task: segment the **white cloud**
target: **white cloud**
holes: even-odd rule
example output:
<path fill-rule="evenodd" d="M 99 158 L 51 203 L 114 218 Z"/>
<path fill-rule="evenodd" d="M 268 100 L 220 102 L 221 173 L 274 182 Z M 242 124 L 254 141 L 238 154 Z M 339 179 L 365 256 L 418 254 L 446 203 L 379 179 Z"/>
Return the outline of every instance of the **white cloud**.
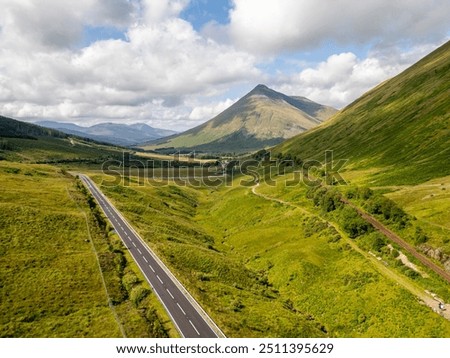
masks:
<path fill-rule="evenodd" d="M 28 0 L 0 0 L 0 20 L 3 36 L 3 44 L 18 49 L 30 50 L 35 49 L 47 50 L 62 48 L 70 48 L 80 42 L 82 38 L 84 25 L 126 27 L 131 23 L 134 6 L 128 0 L 79 0 L 68 3 L 60 0 L 42 0 L 38 1 Z"/>
<path fill-rule="evenodd" d="M 372 51 L 366 59 L 359 59 L 355 54 L 350 52 L 333 55 L 326 60 L 313 67 L 307 68 L 291 76 L 284 76 L 273 81 L 276 89 L 287 94 L 304 96 L 319 103 L 341 108 L 359 97 L 367 91 L 382 82 L 396 75 L 417 61 L 435 48 L 434 44 L 415 47 L 408 51 L 401 54 L 397 51 Z"/>
<path fill-rule="evenodd" d="M 227 99 L 225 101 L 221 101 L 217 103 L 212 103 L 212 104 L 194 107 L 189 116 L 189 120 L 202 121 L 210 119 L 214 117 L 235 103 L 237 100 Z"/>
<path fill-rule="evenodd" d="M 0 18 L 0 113 L 16 117 L 34 117 L 58 119 L 73 118 L 78 121 L 115 120 L 151 120 L 187 118 L 192 111 L 182 103 L 190 97 L 210 92 L 211 87 L 219 88 L 259 76 L 255 57 L 247 53 L 202 37 L 189 23 L 177 17 L 187 4 L 187 0 L 152 0 L 134 1 L 132 7 L 127 0 L 80 0 L 68 6 L 59 0 L 47 0 L 37 3 L 30 0 L 0 0 L 3 6 Z M 81 35 L 84 26 L 107 24 L 121 26 L 128 22 L 127 41 L 119 40 L 98 41 L 82 49 L 74 47 Z M 121 11 L 134 9 L 134 13 L 121 16 Z M 131 19 L 139 19 L 131 25 Z"/>
<path fill-rule="evenodd" d="M 319 102 L 341 107 L 381 81 L 395 74 L 431 50 L 433 46 L 415 47 L 410 54 L 398 47 L 399 40 L 410 40 L 413 45 L 432 38 L 446 36 L 448 1 L 390 0 L 353 1 L 349 0 L 235 0 L 230 16 L 231 23 L 223 25 L 209 23 L 200 33 L 179 16 L 190 0 L 79 0 L 75 1 L 47 0 L 0 0 L 0 114 L 20 118 L 51 119 L 73 121 L 86 125 L 106 121 L 130 122 L 143 121 L 163 127 L 173 126 L 177 129 L 185 129 L 213 117 L 233 103 L 225 97 L 233 98 L 245 93 L 229 92 L 230 87 L 249 88 L 270 78 L 265 66 L 269 56 L 276 64 L 279 51 L 313 48 L 324 41 L 358 44 L 364 42 L 371 51 L 366 59 L 344 50 L 322 62 L 289 76 L 282 67 L 275 71 L 279 76 L 271 81 L 277 89 L 288 94 L 304 95 Z M 81 49 L 87 27 L 96 28 L 105 26 L 123 31 L 125 40 L 106 40 L 94 42 Z"/>
<path fill-rule="evenodd" d="M 149 23 L 153 23 L 163 21 L 171 17 L 177 17 L 180 13 L 188 4 L 190 0 L 142 0 L 144 8 L 144 14 L 145 22 Z"/>
<path fill-rule="evenodd" d="M 435 41 L 445 36 L 448 29 L 448 15 L 450 11 L 450 3 L 446 0 L 434 0 L 430 1 L 416 0 L 366 0 L 362 1 L 348 0 L 234 0 L 234 7 L 230 13 L 231 22 L 227 28 L 232 41 L 242 48 L 259 53 L 274 54 L 280 51 L 298 50 L 316 47 L 324 43 L 331 41 L 339 43 L 367 43 L 374 40 L 382 41 L 388 43 L 407 40 L 420 41 Z"/>

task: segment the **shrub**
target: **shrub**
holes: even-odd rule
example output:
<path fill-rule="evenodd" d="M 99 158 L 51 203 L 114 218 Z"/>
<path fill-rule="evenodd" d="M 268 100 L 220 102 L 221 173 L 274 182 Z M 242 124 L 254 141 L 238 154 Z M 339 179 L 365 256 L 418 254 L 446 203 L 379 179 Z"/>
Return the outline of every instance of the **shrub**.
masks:
<path fill-rule="evenodd" d="M 125 288 L 128 292 L 130 292 L 134 286 L 140 282 L 138 278 L 134 273 L 135 272 L 129 272 L 125 274 L 122 279 L 122 283 Z"/>
<path fill-rule="evenodd" d="M 372 249 L 377 252 L 381 252 L 382 248 L 385 247 L 386 243 L 385 239 L 379 234 L 377 234 L 374 239 L 372 243 Z"/>
<path fill-rule="evenodd" d="M 364 187 L 362 188 L 358 188 L 357 192 L 358 196 L 359 199 L 366 200 L 373 196 L 373 192 L 370 188 Z"/>
<path fill-rule="evenodd" d="M 326 212 L 330 212 L 342 207 L 343 203 L 341 201 L 341 197 L 340 193 L 334 190 L 332 191 L 326 191 L 322 197 L 321 202 L 320 202 L 322 210 Z"/>
<path fill-rule="evenodd" d="M 138 307 L 142 300 L 150 294 L 150 290 L 147 289 L 141 286 L 136 286 L 131 290 L 130 299 L 136 307 Z"/>
<path fill-rule="evenodd" d="M 420 227 L 416 227 L 415 233 L 413 239 L 414 241 L 417 245 L 425 243 L 429 240 L 429 238 L 423 231 Z"/>
<path fill-rule="evenodd" d="M 351 238 L 355 238 L 362 235 L 371 230 L 372 226 L 359 216 L 356 210 L 350 207 L 346 206 L 341 210 L 339 218 L 343 228 L 348 234 Z"/>
<path fill-rule="evenodd" d="M 409 222 L 409 218 L 407 214 L 392 201 L 389 199 L 380 195 L 374 196 L 365 202 L 365 207 L 369 213 L 377 215 L 382 215 L 385 220 L 397 224 L 399 228 L 405 228 L 408 222 Z"/>

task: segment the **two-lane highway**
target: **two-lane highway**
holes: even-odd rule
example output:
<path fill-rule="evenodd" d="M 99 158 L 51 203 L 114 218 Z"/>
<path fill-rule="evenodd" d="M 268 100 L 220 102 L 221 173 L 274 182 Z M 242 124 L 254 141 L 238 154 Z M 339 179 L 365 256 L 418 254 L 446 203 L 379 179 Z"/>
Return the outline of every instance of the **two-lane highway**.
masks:
<path fill-rule="evenodd" d="M 78 175 L 85 184 L 94 197 L 138 265 L 175 324 L 179 332 L 183 337 L 190 338 L 210 338 L 225 337 L 220 330 L 171 273 L 168 269 L 132 228 L 117 210 L 102 193 L 92 181 L 91 179 L 84 175 Z"/>

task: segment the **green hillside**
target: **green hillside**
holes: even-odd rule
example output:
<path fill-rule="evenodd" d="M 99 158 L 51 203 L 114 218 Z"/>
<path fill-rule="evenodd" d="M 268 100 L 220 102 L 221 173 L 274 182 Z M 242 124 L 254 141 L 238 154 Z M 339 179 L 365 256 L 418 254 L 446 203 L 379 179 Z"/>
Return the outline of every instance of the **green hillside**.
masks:
<path fill-rule="evenodd" d="M 37 137 L 44 137 L 67 138 L 68 135 L 56 130 L 46 128 L 36 125 L 19 121 L 6 117 L 0 115 L 0 137 L 20 138 L 33 139 L 37 139 Z"/>
<path fill-rule="evenodd" d="M 278 144 L 284 140 L 314 127 L 335 113 L 335 109 L 315 103 L 303 97 L 290 97 L 278 92 L 274 91 L 263 85 L 259 85 L 233 105 L 206 123 L 180 134 L 152 142 L 142 147 L 146 149 L 171 148 L 197 150 L 211 152 L 242 152 L 251 151 Z"/>
<path fill-rule="evenodd" d="M 380 184 L 413 184 L 450 174 L 450 94 L 450 41 L 396 77 L 376 87 L 348 106 L 330 121 L 306 133 L 293 138 L 274 148 L 274 154 L 290 154 L 305 159 L 312 158 L 323 160 L 325 150 L 333 150 L 335 158 L 349 158 L 348 168 L 357 169 L 377 169 L 372 175 L 370 182 Z"/>
<path fill-rule="evenodd" d="M 21 162 L 36 163 L 67 163 L 71 162 L 94 163 L 100 163 L 109 158 L 120 158 L 122 152 L 120 148 L 113 147 L 75 136 L 70 136 L 59 131 L 42 127 L 32 124 L 1 116 L 0 117 L 0 160 L 3 159 Z"/>

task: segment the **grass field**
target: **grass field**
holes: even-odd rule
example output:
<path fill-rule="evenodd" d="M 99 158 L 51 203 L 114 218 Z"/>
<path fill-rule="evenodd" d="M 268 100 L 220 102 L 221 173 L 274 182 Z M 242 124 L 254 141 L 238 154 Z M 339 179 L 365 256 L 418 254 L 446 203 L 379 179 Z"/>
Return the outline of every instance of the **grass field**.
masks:
<path fill-rule="evenodd" d="M 55 162 L 68 163 L 78 161 L 101 163 L 110 158 L 116 158 L 120 159 L 122 156 L 122 150 L 114 147 L 84 141 L 74 138 L 64 138 L 40 137 L 35 139 L 19 138 L 0 138 L 0 157 L 6 159 L 18 162 L 38 163 Z"/>
<path fill-rule="evenodd" d="M 324 216 L 306 196 L 307 188 L 302 186 L 287 188 L 283 185 L 272 187 L 261 185 L 258 192 L 291 202 L 296 205 L 286 205 L 254 195 L 249 188 L 240 186 L 213 188 L 195 188 L 170 185 L 159 187 L 130 185 L 132 186 L 101 187 L 137 229 L 150 246 L 157 252 L 204 307 L 229 337 L 292 336 L 377 337 L 450 337 L 450 323 L 421 303 L 414 293 L 428 287 L 447 298 L 448 291 L 435 276 L 427 280 L 411 279 L 403 274 L 401 267 L 384 268 L 373 262 L 364 245 L 371 244 L 372 236 L 351 240 L 339 227 L 332 216 Z M 99 183 L 103 180 L 99 174 L 93 177 Z M 281 183 L 286 179 L 280 176 L 277 180 Z M 413 287 L 413 293 L 404 287 Z"/>
<path fill-rule="evenodd" d="M 119 327 L 107 303 L 108 302 L 91 244 L 85 241 L 88 237 L 87 227 L 83 214 L 70 197 L 68 191 L 71 181 L 62 177 L 54 168 L 47 166 L 33 166 L 0 162 L 0 175 L 2 179 L 0 211 L 1 242 L 0 272 L 2 285 L 1 296 L 1 337 L 80 337 L 95 336 L 100 337 L 121 336 Z"/>
<path fill-rule="evenodd" d="M 63 174 L 60 169 L 46 165 L 23 164 L 1 161 L 0 166 L 1 185 L 0 190 L 0 311 L 0 337 L 139 337 L 177 335 L 160 305 L 140 276 L 115 235 L 109 233 L 105 240 L 106 228 L 100 228 L 73 178 Z"/>

